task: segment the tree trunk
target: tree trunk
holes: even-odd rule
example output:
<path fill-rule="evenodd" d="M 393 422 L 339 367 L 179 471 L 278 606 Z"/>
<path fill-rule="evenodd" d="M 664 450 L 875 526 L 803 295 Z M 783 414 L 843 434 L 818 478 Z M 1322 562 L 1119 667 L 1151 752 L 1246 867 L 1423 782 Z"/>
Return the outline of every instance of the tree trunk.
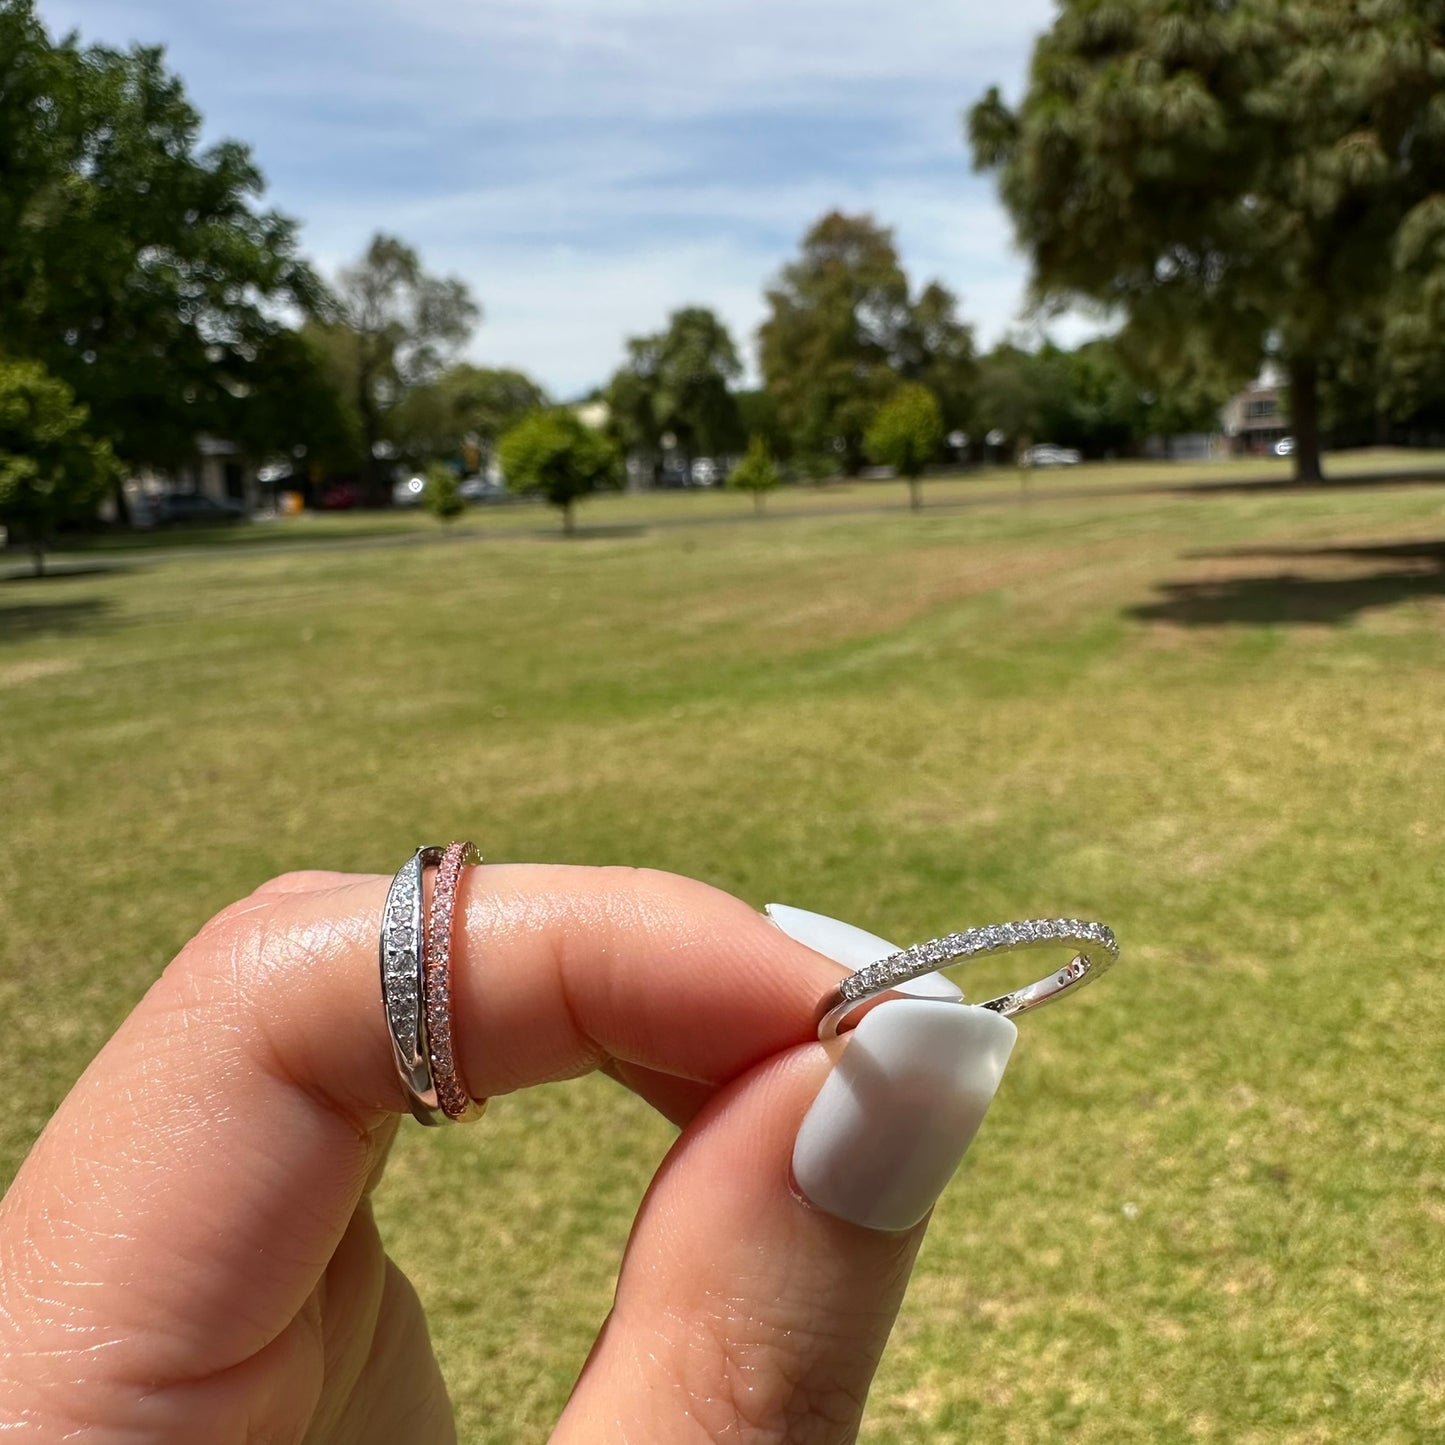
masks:
<path fill-rule="evenodd" d="M 125 493 L 124 480 L 117 475 L 112 486 L 112 497 L 116 513 L 116 520 L 119 526 L 130 527 L 132 523 L 131 511 Z"/>
<path fill-rule="evenodd" d="M 765 493 L 760 490 L 755 490 L 753 494 L 755 509 L 755 514 L 759 516 L 763 515 L 765 498 Z"/>
<path fill-rule="evenodd" d="M 563 523 L 564 535 L 573 536 L 576 530 L 575 519 L 575 504 L 569 500 L 563 504 Z"/>
<path fill-rule="evenodd" d="M 1313 357 L 1298 357 L 1291 360 L 1288 375 L 1290 412 L 1294 441 L 1295 480 L 1304 483 L 1322 481 L 1320 446 L 1318 379 L 1318 365 Z"/>
<path fill-rule="evenodd" d="M 921 477 L 909 477 L 908 482 L 910 497 L 910 509 L 919 512 L 922 508 L 922 490 Z"/>
<path fill-rule="evenodd" d="M 37 537 L 30 542 L 30 550 L 34 571 L 33 575 L 38 578 L 45 576 L 45 543 L 43 538 Z"/>
<path fill-rule="evenodd" d="M 382 418 L 376 403 L 372 376 L 368 368 L 363 367 L 358 379 L 357 402 L 365 451 L 362 474 L 364 502 L 369 507 L 384 507 L 391 503 L 391 495 L 387 480 L 389 464 L 376 455 L 381 438 Z"/>

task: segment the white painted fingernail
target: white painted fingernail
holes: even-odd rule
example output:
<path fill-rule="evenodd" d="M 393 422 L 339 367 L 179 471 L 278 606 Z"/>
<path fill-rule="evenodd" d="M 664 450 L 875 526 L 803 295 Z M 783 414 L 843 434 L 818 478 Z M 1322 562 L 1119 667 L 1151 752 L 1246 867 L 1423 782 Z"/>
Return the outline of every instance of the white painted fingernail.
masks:
<path fill-rule="evenodd" d="M 845 922 L 820 914 L 780 904 L 768 904 L 763 912 L 788 936 L 821 954 L 850 968 L 856 972 L 870 964 L 899 951 L 899 946 Z M 895 991 L 916 997 L 960 1001 L 964 996 L 961 990 L 941 974 L 933 973 L 900 985 Z"/>
<path fill-rule="evenodd" d="M 903 1230 L 919 1222 L 936 1201 L 968 1149 L 992 1101 L 1018 1036 L 1014 1023 L 993 1011 L 967 1005 L 944 1007 L 934 1001 L 892 999 L 873 1007 L 846 1038 L 840 1056 L 802 1122 L 793 1156 L 793 1176 L 805 1196 L 819 1208 L 842 1219 L 876 1230 Z"/>

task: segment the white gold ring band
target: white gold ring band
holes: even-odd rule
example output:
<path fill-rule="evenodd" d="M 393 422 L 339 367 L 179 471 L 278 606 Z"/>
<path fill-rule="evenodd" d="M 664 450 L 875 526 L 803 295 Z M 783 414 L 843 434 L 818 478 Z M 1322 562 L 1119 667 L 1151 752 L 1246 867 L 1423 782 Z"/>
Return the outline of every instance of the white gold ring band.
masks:
<path fill-rule="evenodd" d="M 818 1013 L 819 1039 L 835 1038 L 844 1019 L 862 1004 L 914 978 L 981 957 L 1032 949 L 1068 947 L 1074 951 L 1070 963 L 1035 982 L 977 1005 L 1010 1017 L 1044 1005 L 1099 976 L 1117 961 L 1120 952 L 1112 930 L 1103 924 L 1072 919 L 1042 919 L 1006 923 L 966 930 L 912 946 L 872 964 L 839 981 L 820 1003 Z"/>

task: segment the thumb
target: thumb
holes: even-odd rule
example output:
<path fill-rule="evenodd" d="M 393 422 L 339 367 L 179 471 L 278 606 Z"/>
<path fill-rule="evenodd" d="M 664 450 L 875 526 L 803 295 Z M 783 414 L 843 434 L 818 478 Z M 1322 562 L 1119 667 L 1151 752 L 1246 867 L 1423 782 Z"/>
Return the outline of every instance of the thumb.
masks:
<path fill-rule="evenodd" d="M 749 1438 L 828 1442 L 855 1439 L 866 1396 L 903 1295 L 930 1208 L 970 1144 L 997 1087 L 1017 1034 L 1013 1024 L 995 1013 L 950 1002 L 894 998 L 870 1010 L 852 1033 L 828 1045 L 808 1045 L 761 1065 L 715 1098 L 682 1135 L 657 1176 L 638 1218 L 621 1274 L 615 1305 L 554 1438 L 560 1441 L 678 1441 Z"/>

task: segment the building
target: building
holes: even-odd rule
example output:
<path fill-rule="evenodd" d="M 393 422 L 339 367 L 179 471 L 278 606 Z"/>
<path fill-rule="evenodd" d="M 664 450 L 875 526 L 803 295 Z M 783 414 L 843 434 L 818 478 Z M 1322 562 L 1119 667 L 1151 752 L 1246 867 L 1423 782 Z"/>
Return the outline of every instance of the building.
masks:
<path fill-rule="evenodd" d="M 1284 387 L 1276 379 L 1266 376 L 1257 380 L 1229 400 L 1222 411 L 1221 422 L 1231 453 L 1235 455 L 1265 455 L 1271 453 L 1276 443 L 1290 434 L 1288 406 Z"/>
<path fill-rule="evenodd" d="M 132 517 L 143 519 L 152 511 L 158 499 L 168 494 L 194 492 L 222 501 L 237 502 L 251 512 L 274 501 L 275 485 L 268 488 L 256 469 L 247 465 L 238 444 L 222 439 L 202 435 L 197 439 L 195 456 L 192 462 L 171 474 L 148 469 L 127 479 L 123 488 Z M 101 508 L 101 516 L 110 521 L 117 520 L 113 504 L 108 500 Z"/>

